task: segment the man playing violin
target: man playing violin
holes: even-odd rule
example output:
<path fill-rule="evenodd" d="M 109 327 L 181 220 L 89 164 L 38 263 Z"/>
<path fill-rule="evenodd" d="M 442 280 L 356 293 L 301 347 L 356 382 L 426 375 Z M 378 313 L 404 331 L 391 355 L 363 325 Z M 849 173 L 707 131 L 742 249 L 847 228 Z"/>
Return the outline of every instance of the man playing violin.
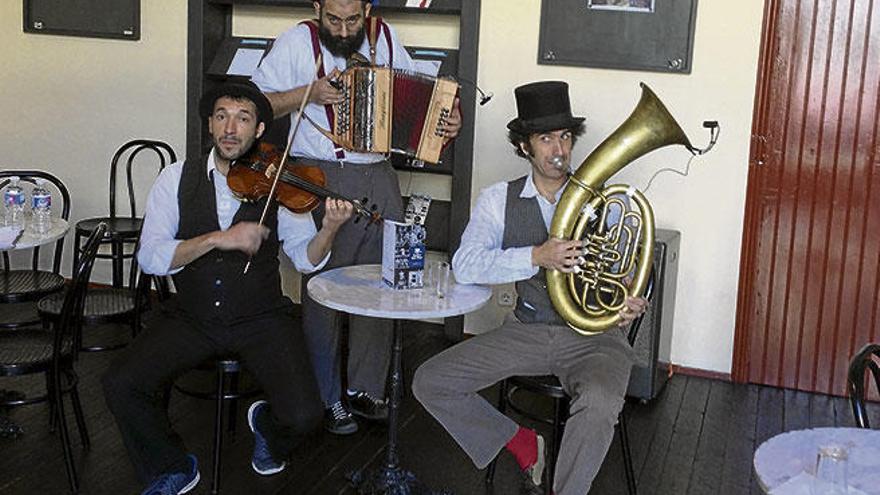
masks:
<path fill-rule="evenodd" d="M 333 190 L 349 198 L 371 198 L 383 218 L 399 221 L 403 217 L 403 208 L 397 176 L 386 156 L 379 154 L 350 152 L 339 149 L 315 125 L 332 130 L 333 104 L 341 102 L 343 93 L 334 86 L 334 80 L 352 59 L 371 60 L 371 38 L 375 40 L 375 64 L 412 71 L 419 70 L 389 25 L 378 21 L 375 37 L 368 36 L 367 21 L 371 8 L 370 2 L 358 0 L 322 0 L 313 2 L 317 19 L 301 23 L 281 34 L 251 79 L 267 94 L 277 118 L 299 109 L 309 83 L 316 78 L 316 57 L 319 53 L 323 62 L 313 86 L 304 112 L 310 122 L 303 122 L 294 138 L 292 149 L 298 163 L 320 166 Z M 354 434 L 358 426 L 351 413 L 369 419 L 386 419 L 387 411 L 384 396 L 390 360 L 392 326 L 389 320 L 351 316 L 349 325 L 348 388 L 343 399 L 339 351 L 341 322 L 337 312 L 320 306 L 307 295 L 304 276 L 302 296 L 304 328 L 325 411 L 325 429 L 337 434 Z M 349 222 L 339 230 L 337 244 L 325 269 L 356 264 L 381 262 L 382 229 Z M 440 130 L 446 138 L 455 138 L 461 126 L 461 117 L 457 102 Z M 317 223 L 325 212 L 320 207 L 313 212 Z"/>
<path fill-rule="evenodd" d="M 262 224 L 258 223 L 267 199 L 251 203 L 242 203 L 231 194 L 226 178 L 231 166 L 259 140 L 272 120 L 271 104 L 253 84 L 227 83 L 205 94 L 200 102 L 200 116 L 205 119 L 214 145 L 206 155 L 167 166 L 156 180 L 149 195 L 137 259 L 144 274 L 173 276 L 177 293 L 174 307 L 165 305 L 145 332 L 141 333 L 102 378 L 106 400 L 116 420 L 130 459 L 141 482 L 149 485 L 143 494 L 182 494 L 194 488 L 200 478 L 196 459 L 172 430 L 165 408 L 169 385 L 177 376 L 210 358 L 231 354 L 237 356 L 258 380 L 268 399 L 255 402 L 248 411 L 248 421 L 254 436 L 253 469 L 262 476 L 281 472 L 299 437 L 319 426 L 322 410 L 302 331 L 291 316 L 292 303 L 281 292 L 278 256 L 279 243 L 300 272 L 312 272 L 327 263 L 336 234 L 352 213 L 352 204 L 328 198 L 319 231 L 310 216 L 293 213 L 272 203 Z M 253 261 L 247 275 L 242 272 L 249 259 Z"/>

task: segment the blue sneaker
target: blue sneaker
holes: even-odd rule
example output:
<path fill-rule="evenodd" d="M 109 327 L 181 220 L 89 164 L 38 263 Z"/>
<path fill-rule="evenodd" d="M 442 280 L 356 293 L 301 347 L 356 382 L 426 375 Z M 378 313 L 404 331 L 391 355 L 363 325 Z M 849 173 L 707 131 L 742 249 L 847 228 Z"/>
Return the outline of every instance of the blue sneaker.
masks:
<path fill-rule="evenodd" d="M 264 399 L 253 403 L 248 410 L 248 420 L 249 426 L 254 435 L 254 451 L 252 459 L 252 466 L 255 472 L 261 475 L 270 475 L 275 474 L 284 470 L 286 466 L 286 462 L 279 462 L 275 460 L 270 452 L 267 441 L 261 432 L 257 428 L 257 416 L 263 412 L 268 404 Z"/>
<path fill-rule="evenodd" d="M 200 479 L 200 474 L 198 470 L 197 460 L 194 455 L 190 454 L 187 456 L 192 462 L 192 470 L 188 473 L 173 473 L 160 475 L 154 479 L 153 483 L 142 492 L 142 495 L 178 495 L 186 493 L 192 490 L 198 483 Z"/>

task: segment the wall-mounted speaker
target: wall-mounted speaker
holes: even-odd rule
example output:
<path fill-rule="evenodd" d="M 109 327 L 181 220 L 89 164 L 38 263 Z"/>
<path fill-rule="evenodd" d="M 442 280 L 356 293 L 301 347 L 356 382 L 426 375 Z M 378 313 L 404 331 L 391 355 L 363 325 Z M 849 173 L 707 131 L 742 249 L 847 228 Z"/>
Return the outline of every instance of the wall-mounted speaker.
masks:
<path fill-rule="evenodd" d="M 648 309 L 645 314 L 634 344 L 634 349 L 636 355 L 629 382 L 627 396 L 646 402 L 656 397 L 660 392 L 668 379 L 669 373 L 673 320 L 680 240 L 680 232 L 672 230 L 656 229 L 655 236 L 653 267 L 655 271 L 654 291 Z"/>

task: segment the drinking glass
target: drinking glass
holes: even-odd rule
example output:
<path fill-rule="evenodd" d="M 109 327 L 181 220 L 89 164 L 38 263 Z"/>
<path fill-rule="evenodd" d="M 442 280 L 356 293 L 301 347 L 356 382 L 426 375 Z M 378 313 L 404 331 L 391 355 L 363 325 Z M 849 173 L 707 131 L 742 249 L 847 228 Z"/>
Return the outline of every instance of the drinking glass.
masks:
<path fill-rule="evenodd" d="M 444 298 L 449 293 L 451 282 L 450 263 L 441 261 L 432 265 L 432 270 L 431 277 L 436 295 L 440 298 Z"/>
<path fill-rule="evenodd" d="M 844 495 L 848 492 L 847 487 L 847 468 L 848 452 L 844 447 L 838 446 L 825 446 L 819 448 L 817 455 L 816 466 L 816 477 L 812 485 L 811 495 Z"/>

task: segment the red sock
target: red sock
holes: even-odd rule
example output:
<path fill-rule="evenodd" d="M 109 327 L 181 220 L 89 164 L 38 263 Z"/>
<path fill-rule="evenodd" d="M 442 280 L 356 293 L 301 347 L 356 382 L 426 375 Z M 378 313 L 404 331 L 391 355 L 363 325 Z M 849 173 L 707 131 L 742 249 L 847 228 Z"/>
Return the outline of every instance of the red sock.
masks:
<path fill-rule="evenodd" d="M 519 427 L 516 433 L 510 441 L 506 444 L 506 448 L 512 453 L 521 469 L 524 470 L 531 466 L 537 462 L 538 452 L 537 435 L 535 431 L 524 427 Z"/>

